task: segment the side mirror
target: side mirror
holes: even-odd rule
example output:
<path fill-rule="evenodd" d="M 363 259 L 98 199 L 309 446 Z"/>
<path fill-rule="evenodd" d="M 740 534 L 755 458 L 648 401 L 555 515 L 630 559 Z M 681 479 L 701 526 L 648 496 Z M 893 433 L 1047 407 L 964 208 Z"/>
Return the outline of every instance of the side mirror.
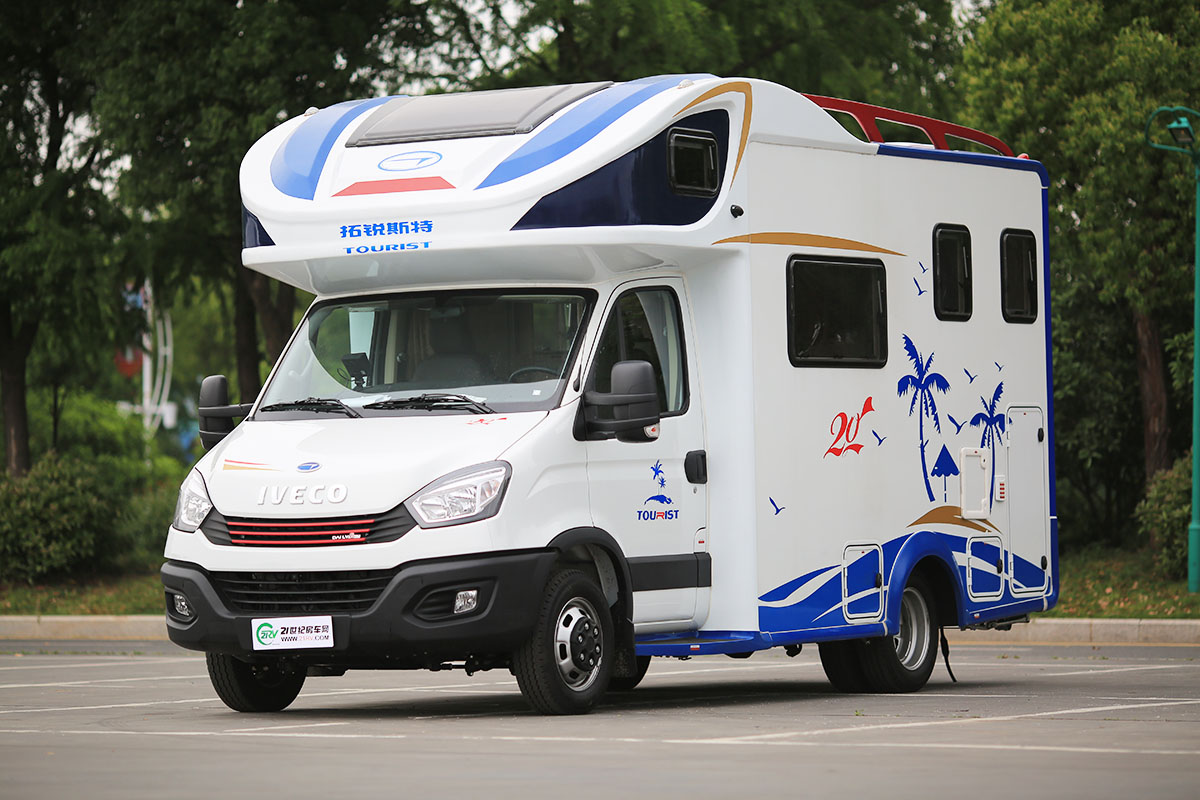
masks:
<path fill-rule="evenodd" d="M 587 428 L 589 433 L 615 433 L 618 440 L 625 442 L 648 442 L 657 438 L 657 427 L 660 421 L 660 413 L 657 386 L 654 370 L 649 361 L 621 361 L 613 365 L 611 373 L 611 393 L 585 392 L 584 403 L 593 409 L 593 413 L 587 415 Z M 594 409 L 609 407 L 613 409 L 613 419 L 597 419 Z"/>
<path fill-rule="evenodd" d="M 206 450 L 210 449 L 222 440 L 235 427 L 234 418 L 247 416 L 253 404 L 229 405 L 228 381 L 224 375 L 211 375 L 203 379 L 199 394 L 199 433 L 202 444 Z"/>

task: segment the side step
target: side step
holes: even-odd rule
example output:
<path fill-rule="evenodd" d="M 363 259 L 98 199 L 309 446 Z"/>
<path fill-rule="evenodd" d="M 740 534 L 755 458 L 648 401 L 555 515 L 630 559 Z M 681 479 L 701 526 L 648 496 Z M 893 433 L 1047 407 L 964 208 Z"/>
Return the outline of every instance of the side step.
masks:
<path fill-rule="evenodd" d="M 757 632 L 706 632 L 702 631 L 688 634 L 650 634 L 636 638 L 636 652 L 638 656 L 662 656 L 685 657 L 695 655 L 722 654 L 751 652 L 768 648 L 774 645 Z"/>

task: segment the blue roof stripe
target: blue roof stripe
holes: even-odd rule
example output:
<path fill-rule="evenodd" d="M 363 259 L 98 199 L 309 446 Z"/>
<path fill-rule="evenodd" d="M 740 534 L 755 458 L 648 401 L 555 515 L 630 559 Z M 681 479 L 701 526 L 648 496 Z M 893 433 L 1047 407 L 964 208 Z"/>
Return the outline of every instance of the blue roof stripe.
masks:
<path fill-rule="evenodd" d="M 878 154 L 932 160 L 964 163 L 1035 172 L 1040 176 L 1042 189 L 1049 188 L 1049 180 L 1047 168 L 1041 163 L 1032 159 L 959 151 L 936 150 L 884 144 L 879 144 Z"/>
<path fill-rule="evenodd" d="M 271 181 L 284 194 L 301 199 L 312 200 L 322 171 L 335 141 L 351 122 L 365 112 L 395 98 L 383 97 L 364 100 L 342 102 L 322 109 L 299 125 L 276 152 L 270 164 Z"/>
<path fill-rule="evenodd" d="M 648 77 L 612 86 L 588 97 L 543 130 L 539 132 L 498 165 L 476 188 L 483 188 L 504 183 L 528 174 L 566 156 L 593 138 L 626 113 L 650 98 L 677 85 L 684 79 L 697 80 L 716 77 L 709 74 L 689 74 Z"/>

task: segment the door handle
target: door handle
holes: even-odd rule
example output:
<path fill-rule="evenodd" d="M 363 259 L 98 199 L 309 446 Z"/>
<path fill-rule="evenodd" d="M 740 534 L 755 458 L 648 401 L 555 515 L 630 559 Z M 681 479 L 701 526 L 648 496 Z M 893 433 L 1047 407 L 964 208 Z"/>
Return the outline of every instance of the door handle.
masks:
<path fill-rule="evenodd" d="M 706 452 L 703 450 L 695 450 L 687 453 L 684 460 L 684 466 L 685 476 L 688 481 L 693 484 L 707 484 L 707 467 Z"/>

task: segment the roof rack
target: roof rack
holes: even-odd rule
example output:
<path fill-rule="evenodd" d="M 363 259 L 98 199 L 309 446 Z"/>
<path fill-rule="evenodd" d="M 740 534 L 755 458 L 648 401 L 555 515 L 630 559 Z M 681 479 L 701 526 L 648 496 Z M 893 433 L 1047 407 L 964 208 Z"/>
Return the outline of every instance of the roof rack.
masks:
<path fill-rule="evenodd" d="M 986 146 L 1005 156 L 1013 157 L 1014 153 L 1008 145 L 998 138 L 974 129 L 919 115 L 864 103 L 819 95 L 805 94 L 807 98 L 826 110 L 842 112 L 853 117 L 870 142 L 885 143 L 876 121 L 881 120 L 898 123 L 920 129 L 929 139 L 935 148 L 943 150 L 952 150 L 945 139 L 948 135 Z"/>

